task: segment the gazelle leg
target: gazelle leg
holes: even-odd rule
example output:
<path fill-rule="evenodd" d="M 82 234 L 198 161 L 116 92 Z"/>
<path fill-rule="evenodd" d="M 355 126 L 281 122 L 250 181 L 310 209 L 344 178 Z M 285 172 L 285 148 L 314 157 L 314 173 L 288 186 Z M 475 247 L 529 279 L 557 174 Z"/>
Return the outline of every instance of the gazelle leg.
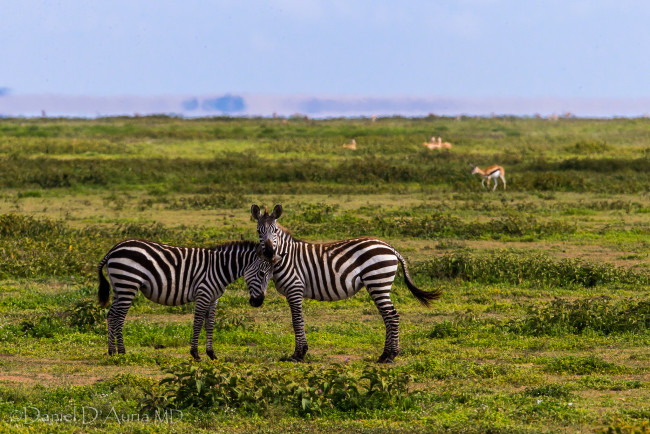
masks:
<path fill-rule="evenodd" d="M 492 191 L 495 191 L 497 187 L 498 184 L 497 179 L 498 178 L 494 178 L 494 186 Z"/>
<path fill-rule="evenodd" d="M 506 189 L 506 181 L 504 175 L 501 175 L 500 177 L 503 183 L 504 189 L 505 191 Z"/>

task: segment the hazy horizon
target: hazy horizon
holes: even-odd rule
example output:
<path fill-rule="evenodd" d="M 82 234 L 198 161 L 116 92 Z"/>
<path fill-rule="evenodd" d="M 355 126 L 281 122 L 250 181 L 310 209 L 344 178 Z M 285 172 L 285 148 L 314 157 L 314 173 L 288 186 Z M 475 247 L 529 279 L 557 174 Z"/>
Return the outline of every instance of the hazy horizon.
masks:
<path fill-rule="evenodd" d="M 108 116 L 130 116 L 163 114 L 187 117 L 227 116 L 308 116 L 313 118 L 391 116 L 419 117 L 432 115 L 439 116 L 530 116 L 547 117 L 560 116 L 605 118 L 616 117 L 647 117 L 650 110 L 650 98 L 464 98 L 442 97 L 383 97 L 338 95 L 290 95 L 232 94 L 228 93 L 219 95 L 172 95 L 148 97 L 124 96 L 107 97 L 51 95 L 0 95 L 0 117 L 73 117 L 90 118 Z"/>

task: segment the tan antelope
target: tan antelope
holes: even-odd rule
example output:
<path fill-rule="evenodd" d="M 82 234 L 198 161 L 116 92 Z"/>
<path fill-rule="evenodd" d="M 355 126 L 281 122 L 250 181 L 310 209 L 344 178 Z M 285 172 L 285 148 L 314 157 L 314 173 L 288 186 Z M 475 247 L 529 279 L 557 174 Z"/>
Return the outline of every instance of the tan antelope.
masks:
<path fill-rule="evenodd" d="M 448 142 L 442 142 L 442 141 L 441 137 L 438 137 L 432 136 L 429 143 L 433 146 L 427 146 L 431 149 L 441 149 L 443 148 L 450 149 L 452 148 L 452 144 Z M 426 142 L 425 141 L 425 145 L 426 147 Z"/>
<path fill-rule="evenodd" d="M 343 144 L 343 148 L 354 150 L 356 150 L 356 141 L 355 139 L 351 139 L 347 144 Z"/>
<path fill-rule="evenodd" d="M 490 179 L 494 179 L 494 184 L 493 191 L 495 191 L 497 187 L 497 178 L 502 179 L 504 191 L 506 189 L 506 185 L 505 172 L 502 166 L 494 165 L 487 167 L 484 171 L 477 166 L 471 165 L 471 173 L 472 175 L 477 173 L 481 175 L 482 179 L 482 184 L 485 189 L 486 187 L 485 182 L 487 179 L 487 188 L 489 188 Z"/>
<path fill-rule="evenodd" d="M 443 142 L 441 141 L 441 137 L 438 137 L 438 145 L 442 148 L 451 149 L 452 147 L 451 143 L 447 142 Z"/>
<path fill-rule="evenodd" d="M 429 149 L 440 149 L 440 145 L 434 140 L 433 136 L 432 139 L 430 142 L 424 142 L 421 144 Z"/>

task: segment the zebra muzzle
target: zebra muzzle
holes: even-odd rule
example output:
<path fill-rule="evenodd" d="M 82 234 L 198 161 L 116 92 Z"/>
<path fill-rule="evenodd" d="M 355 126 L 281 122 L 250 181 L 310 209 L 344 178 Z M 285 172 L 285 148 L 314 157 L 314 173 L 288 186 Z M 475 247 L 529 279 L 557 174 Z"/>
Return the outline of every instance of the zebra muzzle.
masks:
<path fill-rule="evenodd" d="M 272 241 L 269 239 L 267 239 L 264 244 L 263 250 L 263 254 L 264 256 L 267 260 L 271 260 L 274 258 L 275 254 L 275 249 L 274 249 Z"/>
<path fill-rule="evenodd" d="M 261 296 L 259 297 L 250 297 L 250 298 L 249 302 L 252 307 L 259 307 L 263 304 L 265 296 Z"/>

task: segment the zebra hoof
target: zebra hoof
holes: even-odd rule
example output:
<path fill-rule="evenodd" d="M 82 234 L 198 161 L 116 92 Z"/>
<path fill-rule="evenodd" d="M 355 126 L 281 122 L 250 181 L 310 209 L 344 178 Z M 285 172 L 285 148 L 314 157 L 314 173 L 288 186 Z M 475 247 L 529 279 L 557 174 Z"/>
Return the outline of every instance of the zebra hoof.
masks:
<path fill-rule="evenodd" d="M 292 357 L 283 357 L 279 360 L 284 362 L 303 363 L 304 361 L 304 359 L 300 358 L 300 359 L 295 356 L 290 356 Z"/>
<path fill-rule="evenodd" d="M 387 364 L 389 363 L 393 363 L 396 354 L 389 354 L 383 353 L 379 358 L 377 361 L 377 363 Z"/>
<path fill-rule="evenodd" d="M 194 350 L 194 349 L 190 351 L 190 353 L 194 360 L 198 362 L 199 360 L 200 362 L 200 357 L 198 353 L 198 350 Z"/>
<path fill-rule="evenodd" d="M 211 360 L 215 360 L 216 358 L 216 357 L 213 350 L 208 350 L 210 351 L 206 351 L 206 353 Z"/>

